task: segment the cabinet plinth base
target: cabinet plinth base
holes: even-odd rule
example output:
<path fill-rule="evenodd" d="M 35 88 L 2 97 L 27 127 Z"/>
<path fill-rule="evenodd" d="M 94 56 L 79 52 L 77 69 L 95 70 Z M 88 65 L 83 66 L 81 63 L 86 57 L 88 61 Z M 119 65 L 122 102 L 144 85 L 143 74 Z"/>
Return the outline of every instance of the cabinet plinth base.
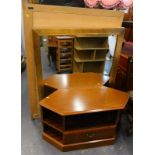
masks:
<path fill-rule="evenodd" d="M 62 151 L 69 151 L 77 149 L 81 149 L 100 146 L 110 145 L 114 144 L 116 138 L 115 137 L 104 139 L 90 141 L 77 143 L 69 144 L 65 145 L 58 141 L 53 138 L 47 134 L 45 133 L 43 133 L 42 137 L 48 142 L 52 144 L 56 147 Z"/>

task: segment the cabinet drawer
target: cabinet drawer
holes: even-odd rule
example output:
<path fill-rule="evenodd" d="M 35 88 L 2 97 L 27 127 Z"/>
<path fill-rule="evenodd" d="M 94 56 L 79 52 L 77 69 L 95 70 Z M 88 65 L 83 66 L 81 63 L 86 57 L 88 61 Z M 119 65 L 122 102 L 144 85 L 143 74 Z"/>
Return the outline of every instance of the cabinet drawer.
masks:
<path fill-rule="evenodd" d="M 73 46 L 73 42 L 71 41 L 60 41 L 59 44 L 59 46 Z"/>
<path fill-rule="evenodd" d="M 62 64 L 64 65 L 60 65 L 60 69 L 71 68 L 72 66 L 72 64 Z"/>
<path fill-rule="evenodd" d="M 70 57 L 71 59 L 72 53 L 60 53 L 60 58 L 69 58 Z"/>
<path fill-rule="evenodd" d="M 60 61 L 60 65 L 71 64 L 72 63 L 71 59 L 66 60 L 68 59 L 61 59 Z"/>
<path fill-rule="evenodd" d="M 75 143 L 89 141 L 102 139 L 114 137 L 115 136 L 115 132 L 116 126 L 114 125 L 110 125 L 112 126 L 102 127 L 94 128 L 90 129 L 80 130 L 75 131 L 65 132 L 63 139 L 63 143 L 66 144 Z"/>
<path fill-rule="evenodd" d="M 72 48 L 60 48 L 60 52 L 63 53 L 65 53 L 72 52 Z"/>

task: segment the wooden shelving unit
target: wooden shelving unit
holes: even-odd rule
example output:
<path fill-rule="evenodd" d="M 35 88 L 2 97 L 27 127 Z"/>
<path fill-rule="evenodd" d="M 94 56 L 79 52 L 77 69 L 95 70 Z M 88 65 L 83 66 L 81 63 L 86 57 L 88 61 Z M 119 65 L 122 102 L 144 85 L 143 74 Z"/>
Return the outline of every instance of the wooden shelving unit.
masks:
<path fill-rule="evenodd" d="M 106 56 L 107 53 L 109 49 L 108 40 L 108 36 L 76 36 L 74 44 L 74 54 L 73 67 L 73 71 L 76 72 L 94 72 L 101 73 L 103 72 Z"/>
<path fill-rule="evenodd" d="M 73 66 L 72 64 L 73 46 L 74 38 L 70 36 L 58 36 L 56 37 L 57 41 L 57 45 L 56 58 L 56 68 L 58 73 L 62 72 L 63 71 L 72 71 Z"/>

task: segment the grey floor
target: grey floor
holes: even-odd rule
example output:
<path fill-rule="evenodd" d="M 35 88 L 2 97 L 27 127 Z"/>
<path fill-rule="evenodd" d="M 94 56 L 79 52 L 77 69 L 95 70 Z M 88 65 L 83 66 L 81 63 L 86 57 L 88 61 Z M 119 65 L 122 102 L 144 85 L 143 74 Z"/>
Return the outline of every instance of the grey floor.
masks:
<path fill-rule="evenodd" d="M 21 145 L 22 143 L 21 149 L 22 155 L 132 155 L 133 153 L 133 135 L 127 136 L 126 128 L 127 130 L 127 124 L 125 116 L 122 119 L 120 127 L 118 131 L 118 135 L 116 141 L 114 145 L 100 147 L 85 149 L 66 152 L 62 152 L 47 142 L 42 139 L 41 135 L 42 129 L 40 120 L 38 120 L 32 121 L 30 117 L 29 103 L 28 92 L 27 78 L 27 74 L 26 69 L 21 75 Z M 46 77 L 51 74 L 55 73 L 52 68 L 48 67 L 47 58 L 45 52 L 42 52 L 42 61 L 43 65 L 44 77 Z"/>

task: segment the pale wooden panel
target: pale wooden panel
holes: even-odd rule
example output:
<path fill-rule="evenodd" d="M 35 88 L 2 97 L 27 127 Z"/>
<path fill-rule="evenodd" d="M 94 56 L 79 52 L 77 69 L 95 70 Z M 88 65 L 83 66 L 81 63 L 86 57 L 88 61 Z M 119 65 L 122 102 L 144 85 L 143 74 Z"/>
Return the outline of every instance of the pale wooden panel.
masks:
<path fill-rule="evenodd" d="M 118 36 L 117 34 L 117 39 L 115 51 L 113 58 L 112 66 L 111 69 L 109 82 L 111 86 L 114 86 L 115 82 L 115 80 L 117 72 L 118 63 L 120 56 L 122 48 L 122 44 L 124 39 L 124 31 L 123 29 L 122 34 L 121 32 Z"/>
<path fill-rule="evenodd" d="M 121 27 L 120 22 L 121 21 L 117 19 L 119 18 L 114 17 L 102 16 L 95 16 L 85 15 L 71 14 L 56 12 L 51 13 L 49 12 L 34 12 L 33 17 L 33 28 L 36 29 L 49 29 L 55 28 L 70 28 L 75 29 L 79 28 L 84 29 L 97 28 L 95 29 L 108 28 L 113 28 L 113 27 L 117 28 Z"/>
<path fill-rule="evenodd" d="M 97 37 L 112 35 L 118 35 L 124 31 L 124 28 L 122 27 L 118 28 L 101 28 L 103 29 L 95 28 L 96 29 L 92 28 L 75 28 L 77 29 L 73 28 L 55 28 L 49 29 L 51 28 L 45 29 L 33 29 L 37 34 L 41 36 L 48 35 L 71 35 L 76 36 L 80 37 L 79 36 L 91 37 L 95 37 L 99 36 Z"/>
<path fill-rule="evenodd" d="M 27 72 L 28 80 L 29 98 L 30 105 L 31 117 L 32 119 L 36 118 L 38 115 L 38 108 L 37 110 L 38 102 L 37 88 L 36 77 L 36 67 L 34 61 L 34 50 L 33 45 L 32 28 L 32 23 L 33 19 L 32 12 L 28 11 L 24 9 L 23 9 L 24 25 L 24 29 L 25 43 L 25 47 L 27 59 Z M 24 6 L 22 7 L 24 8 Z"/>
<path fill-rule="evenodd" d="M 34 12 L 56 12 L 63 13 L 74 14 L 81 15 L 98 16 L 102 16 L 113 17 L 118 18 L 116 19 L 120 21 L 120 26 L 121 24 L 121 23 L 124 17 L 124 13 L 120 11 L 109 10 L 99 9 L 82 8 L 76 7 L 61 6 L 51 5 L 45 5 L 33 4 L 29 4 L 28 3 L 27 8 L 32 8 L 30 9 Z"/>

